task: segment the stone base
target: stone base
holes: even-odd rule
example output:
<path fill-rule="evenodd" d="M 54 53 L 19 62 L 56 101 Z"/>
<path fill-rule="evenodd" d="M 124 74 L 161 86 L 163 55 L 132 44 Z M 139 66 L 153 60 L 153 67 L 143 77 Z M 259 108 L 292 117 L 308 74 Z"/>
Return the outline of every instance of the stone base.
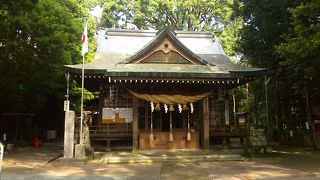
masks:
<path fill-rule="evenodd" d="M 78 144 L 76 145 L 75 146 L 75 158 L 78 159 L 87 159 L 85 158 L 93 159 L 94 157 L 94 149 L 88 145 L 86 144 Z"/>
<path fill-rule="evenodd" d="M 85 144 L 76 144 L 75 147 L 75 158 L 78 159 L 84 159 L 86 158 L 85 151 Z"/>

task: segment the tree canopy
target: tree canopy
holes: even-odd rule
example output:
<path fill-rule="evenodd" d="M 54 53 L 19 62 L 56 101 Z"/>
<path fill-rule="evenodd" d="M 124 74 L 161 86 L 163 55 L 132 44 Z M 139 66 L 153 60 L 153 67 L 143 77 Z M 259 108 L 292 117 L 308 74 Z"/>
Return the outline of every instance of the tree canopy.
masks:
<path fill-rule="evenodd" d="M 319 104 L 319 84 L 314 82 L 319 78 L 319 74 L 317 70 L 319 67 L 319 25 L 319 19 L 320 13 L 319 8 L 320 2 L 312 0 L 300 0 L 290 1 L 284 0 L 278 1 L 274 0 L 254 1 L 248 1 L 243 1 L 243 14 L 244 20 L 243 27 L 240 31 L 240 51 L 244 54 L 244 58 L 252 65 L 262 67 L 267 67 L 269 71 L 268 76 L 270 80 L 268 87 L 269 97 L 269 112 L 271 128 L 274 135 L 278 133 L 282 142 L 290 142 L 289 135 L 289 131 L 293 131 L 298 134 L 298 138 L 292 143 L 296 143 L 297 141 L 304 142 L 301 138 L 303 139 L 309 130 L 306 127 L 305 122 L 311 123 L 311 112 L 309 101 L 313 104 Z M 259 98 L 263 93 L 263 89 L 259 89 L 255 85 L 254 92 L 254 96 Z M 262 98 L 258 102 L 265 102 Z M 265 115 L 265 110 L 260 112 Z M 264 86 L 261 83 L 260 87 Z"/>
<path fill-rule="evenodd" d="M 138 29 L 150 29 L 148 28 L 161 29 L 166 25 L 178 30 L 205 30 L 220 29 L 222 24 L 227 24 L 233 19 L 232 7 L 238 5 L 233 0 L 223 1 L 201 0 L 188 0 L 184 1 L 168 0 L 139 0 L 135 1 L 129 0 L 113 0 L 104 2 L 104 11 L 100 26 L 109 27 L 119 27 L 118 21 L 122 19 L 126 22 L 132 23 L 137 26 Z"/>
<path fill-rule="evenodd" d="M 0 13 L 0 92 L 1 96 L 0 101 L 0 112 L 37 112 L 45 104 L 50 96 L 62 98 L 65 87 L 64 72 L 62 65 L 67 64 L 74 64 L 81 61 L 81 35 L 83 31 L 83 18 L 88 11 L 81 8 L 89 5 L 88 1 L 79 4 L 79 1 L 73 0 L 56 1 L 54 0 L 28 0 L 6 1 L 1 0 Z"/>

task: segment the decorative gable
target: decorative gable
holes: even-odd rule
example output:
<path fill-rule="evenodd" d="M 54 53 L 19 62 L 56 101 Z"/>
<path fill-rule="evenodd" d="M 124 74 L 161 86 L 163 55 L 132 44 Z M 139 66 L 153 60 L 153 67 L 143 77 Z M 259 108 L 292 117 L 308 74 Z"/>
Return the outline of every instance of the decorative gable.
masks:
<path fill-rule="evenodd" d="M 195 60 L 194 60 L 184 53 L 178 50 L 179 48 L 174 45 L 168 38 L 165 38 L 165 39 L 153 48 L 150 52 L 139 58 L 135 61 L 132 63 L 150 63 L 169 64 L 198 64 L 200 63 Z"/>
<path fill-rule="evenodd" d="M 124 63 L 129 64 L 146 64 L 150 63 L 159 64 L 187 64 L 200 65 L 204 65 L 209 64 L 198 56 L 192 52 L 179 41 L 173 33 L 173 32 L 166 28 L 159 33 L 156 38 L 134 55 L 127 59 Z"/>

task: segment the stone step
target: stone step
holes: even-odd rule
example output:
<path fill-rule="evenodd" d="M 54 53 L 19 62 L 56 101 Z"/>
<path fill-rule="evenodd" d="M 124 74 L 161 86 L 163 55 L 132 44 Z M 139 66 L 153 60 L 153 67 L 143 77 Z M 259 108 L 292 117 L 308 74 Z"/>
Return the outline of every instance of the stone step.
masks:
<path fill-rule="evenodd" d="M 153 163 L 167 161 L 178 161 L 182 162 L 203 161 L 241 161 L 245 160 L 243 157 L 237 154 L 220 155 L 216 154 L 208 155 L 195 155 L 189 156 L 191 155 L 185 156 L 178 155 L 174 156 L 143 156 L 139 155 L 121 156 L 112 155 L 112 153 L 109 154 L 104 156 L 98 161 L 102 164 L 108 164 L 129 163 Z"/>

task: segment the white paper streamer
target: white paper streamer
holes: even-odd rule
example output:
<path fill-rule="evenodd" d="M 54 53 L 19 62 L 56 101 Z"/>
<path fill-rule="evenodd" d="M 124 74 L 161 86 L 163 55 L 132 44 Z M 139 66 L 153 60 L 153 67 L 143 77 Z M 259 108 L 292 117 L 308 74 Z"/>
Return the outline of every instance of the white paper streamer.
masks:
<path fill-rule="evenodd" d="M 180 114 L 182 112 L 182 108 L 181 104 L 178 104 L 178 109 Z"/>
<path fill-rule="evenodd" d="M 168 111 L 168 107 L 165 103 L 164 106 L 165 113 L 169 112 Z"/>
<path fill-rule="evenodd" d="M 154 110 L 154 103 L 152 102 L 150 102 L 151 108 L 151 112 L 155 111 Z"/>
<path fill-rule="evenodd" d="M 193 113 L 194 109 L 193 103 L 190 103 L 190 112 Z"/>

